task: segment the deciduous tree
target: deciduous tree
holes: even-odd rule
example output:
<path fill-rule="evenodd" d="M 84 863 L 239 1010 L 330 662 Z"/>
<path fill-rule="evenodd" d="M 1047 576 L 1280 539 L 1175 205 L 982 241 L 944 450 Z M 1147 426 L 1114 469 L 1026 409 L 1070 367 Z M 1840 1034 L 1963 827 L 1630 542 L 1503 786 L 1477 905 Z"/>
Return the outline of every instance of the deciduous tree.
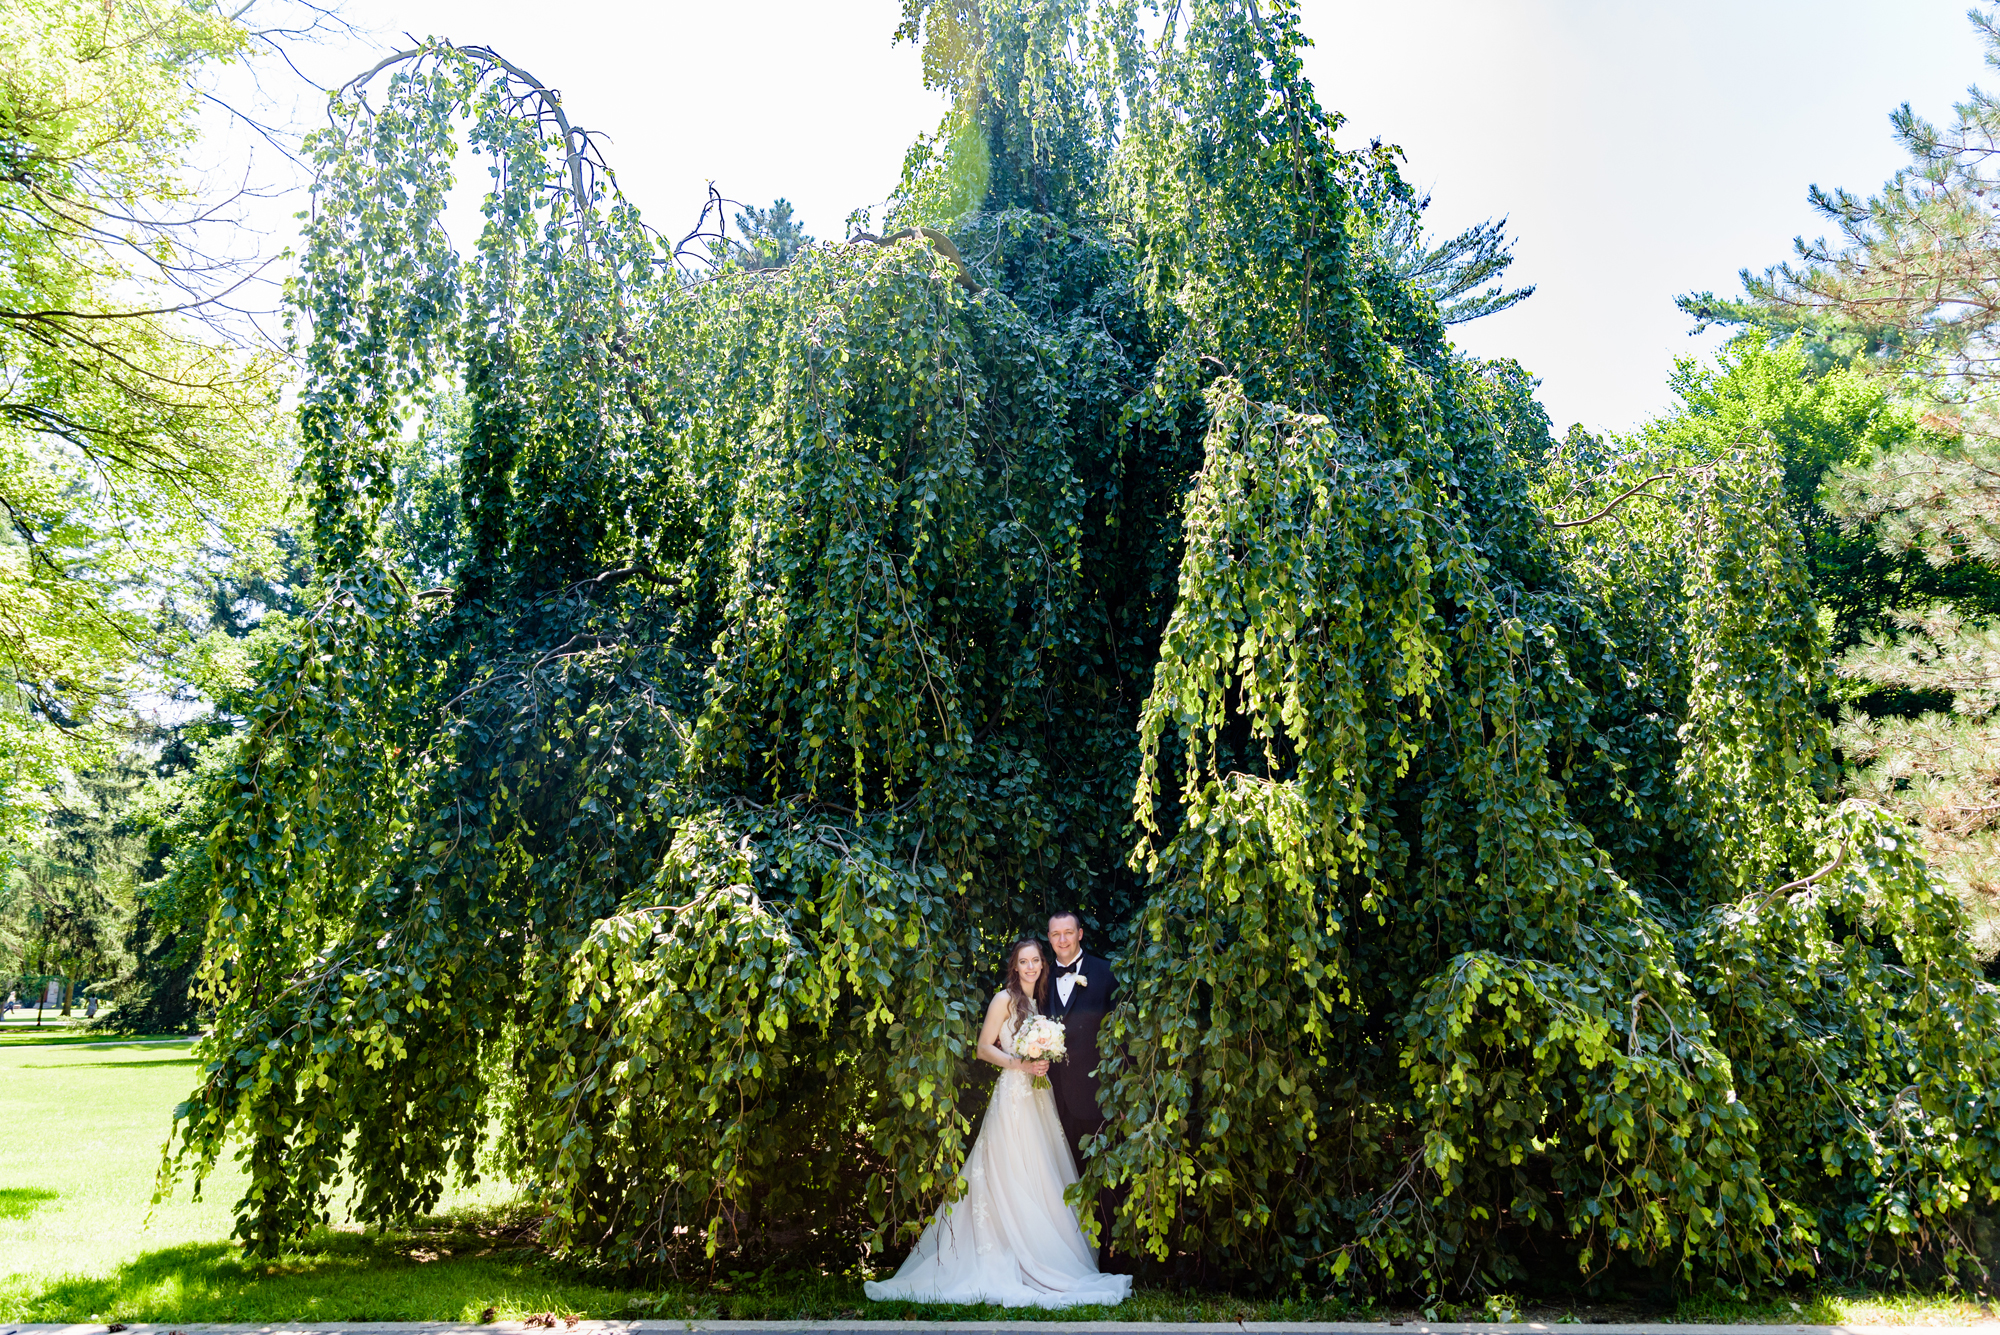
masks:
<path fill-rule="evenodd" d="M 151 593 L 219 530 L 253 534 L 283 473 L 285 453 L 275 432 L 273 360 L 243 352 L 201 319 L 218 311 L 242 275 L 204 248 L 201 230 L 215 203 L 196 199 L 186 177 L 187 154 L 197 134 L 195 80 L 205 67 L 237 58 L 248 38 L 244 29 L 210 6 L 167 0 L 24 0 L 0 16 L 0 366 L 0 659 L 6 679 L 0 685 L 0 837 L 28 838 L 67 766 L 104 753 L 98 728 L 105 703 L 130 688 L 134 663 L 172 651 L 153 622 Z"/>
<path fill-rule="evenodd" d="M 313 141 L 319 183 L 297 290 L 312 372 L 299 398 L 318 604 L 254 670 L 241 755 L 208 789 L 207 841 L 180 873 L 208 914 L 204 983 L 218 1013 L 202 1082 L 178 1113 L 178 1155 L 198 1173 L 247 1138 L 240 1236 L 271 1251 L 322 1217 L 338 1183 L 369 1221 L 429 1208 L 450 1171 L 473 1172 L 494 1111 L 558 1248 L 665 1265 L 788 1239 L 841 1256 L 898 1247 L 952 1188 L 980 1093 L 967 1048 L 997 950 L 1055 904 L 1075 904 L 1118 953 L 1127 999 L 1110 1021 L 1106 1136 L 1090 1143 L 1082 1191 L 1123 1188 L 1117 1244 L 1191 1276 L 1441 1294 L 1638 1262 L 1726 1284 L 1960 1257 L 1964 1204 L 1999 1182 L 2000 1005 L 1903 828 L 1865 805 L 1830 805 L 1827 727 L 1813 705 L 1826 649 L 1776 451 L 1755 441 L 1658 478 L 1557 452 L 1525 372 L 1454 351 L 1433 298 L 1378 262 L 1361 198 L 1395 172 L 1387 152 L 1343 152 L 1299 65 L 1305 42 L 1291 5 L 1197 0 L 1144 37 L 1127 3 L 911 3 L 906 27 L 953 106 L 909 161 L 891 236 L 807 249 L 777 273 L 676 271 L 687 257 L 644 227 L 551 92 L 488 50 L 427 43 Z M 413 589 L 382 540 L 410 414 L 444 382 L 465 391 L 458 483 L 464 552 L 445 587 Z M 455 252 L 439 224 L 460 127 L 496 167 L 476 250 Z"/>

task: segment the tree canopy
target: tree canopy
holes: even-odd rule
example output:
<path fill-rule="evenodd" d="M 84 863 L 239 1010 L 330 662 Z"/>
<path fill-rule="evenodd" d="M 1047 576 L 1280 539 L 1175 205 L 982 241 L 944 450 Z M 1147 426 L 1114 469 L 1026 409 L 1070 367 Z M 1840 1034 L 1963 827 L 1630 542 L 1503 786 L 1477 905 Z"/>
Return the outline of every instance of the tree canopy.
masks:
<path fill-rule="evenodd" d="M 745 267 L 755 269 L 782 267 L 814 239 L 804 232 L 803 224 L 793 217 L 793 207 L 786 199 L 778 198 L 768 210 L 752 206 L 736 213 L 735 220 L 746 245 L 740 261 Z"/>
<path fill-rule="evenodd" d="M 160 593 L 186 571 L 189 553 L 204 544 L 251 541 L 269 510 L 286 457 L 276 430 L 274 359 L 249 353 L 202 322 L 243 275 L 204 245 L 201 229 L 218 205 L 195 197 L 185 163 L 197 133 L 195 80 L 204 68 L 236 59 L 250 38 L 242 26 L 211 7 L 166 0 L 25 0 L 0 14 L 0 365 L 0 693 L 0 753 L 11 771 L 0 783 L 0 839 L 31 839 L 67 768 L 104 753 L 103 707 L 133 687 L 135 666 L 187 647 L 159 627 Z"/>
<path fill-rule="evenodd" d="M 1509 290 L 1495 281 L 1483 291 L 1475 291 L 1482 283 L 1501 278 L 1514 261 L 1512 242 L 1505 234 L 1507 219 L 1490 219 L 1433 245 L 1425 234 L 1421 218 L 1431 201 L 1406 191 L 1385 192 L 1371 207 L 1371 237 L 1375 250 L 1404 283 L 1423 290 L 1439 304 L 1441 320 L 1448 325 L 1463 323 L 1508 309 L 1534 294 L 1534 286 Z"/>
<path fill-rule="evenodd" d="M 1795 241 L 1795 260 L 1744 277 L 1745 296 L 1724 301 L 1706 293 L 1681 298 L 1682 307 L 1700 318 L 1748 325 L 1830 370 L 1819 382 L 1830 388 L 1869 377 L 1875 397 L 1894 403 L 1910 426 L 1879 436 L 1828 473 L 1814 504 L 1831 522 L 1822 546 L 1845 550 L 1854 575 L 1872 568 L 1894 581 L 1890 589 L 1845 579 L 1828 600 L 1838 606 L 1852 590 L 1874 605 L 1864 637 L 1844 636 L 1839 674 L 1865 696 L 1843 718 L 1836 739 L 1856 770 L 1849 788 L 1893 810 L 1920 833 L 1933 867 L 1970 907 L 1978 951 L 1991 962 L 2000 960 L 2000 733 L 1993 721 L 2000 652 L 1993 624 L 2000 578 L 2000 533 L 1993 499 L 2000 470 L 2000 362 L 1995 359 L 1996 308 L 1990 281 L 2000 249 L 1994 211 L 1994 150 L 2000 143 L 2000 98 L 1975 86 L 1943 127 L 1903 106 L 1890 115 L 1892 130 L 1911 160 L 1873 195 L 1814 187 L 1810 200 L 1838 230 L 1838 238 Z M 2000 17 L 1979 9 L 1969 15 L 1990 67 L 2000 68 Z"/>
<path fill-rule="evenodd" d="M 1888 631 L 1895 611 L 1920 611 L 1945 601 L 1983 612 L 2000 609 L 2000 570 L 1970 561 L 1934 565 L 1904 544 L 1883 544 L 1874 526 L 1854 523 L 1838 496 L 1850 471 L 1891 455 L 1907 456 L 1949 441 L 1893 383 L 1861 366 L 1819 364 L 1805 339 L 1750 330 L 1730 341 L 1710 367 L 1683 357 L 1668 382 L 1678 401 L 1670 412 L 1641 429 L 1623 448 L 1660 459 L 1707 460 L 1743 441 L 1767 441 L 1781 460 L 1786 501 L 1805 544 L 1810 592 L 1828 623 L 1830 649 L 1843 654 L 1868 635 Z"/>
<path fill-rule="evenodd" d="M 177 870 L 178 902 L 206 914 L 205 986 L 218 1014 L 200 1085 L 179 1111 L 178 1160 L 199 1175 L 240 1135 L 251 1177 L 238 1232 L 269 1250 L 319 1221 L 343 1180 L 371 1222 L 428 1209 L 449 1172 L 478 1172 L 490 1115 L 560 1249 L 656 1265 L 767 1243 L 896 1252 L 952 1184 L 978 1103 L 969 1043 L 1001 949 L 1023 926 L 1071 904 L 1117 956 L 1127 998 L 1107 1025 L 1106 1113 L 1080 1189 L 1123 1188 L 1115 1239 L 1167 1272 L 1435 1294 L 1638 1264 L 1721 1284 L 1963 1259 L 1964 1207 L 2000 1190 L 2000 1004 L 1901 824 L 1832 795 L 1828 727 L 1814 703 L 1826 646 L 1776 448 L 1754 438 L 1642 471 L 1557 446 L 1524 370 L 1455 353 L 1434 294 L 1381 256 L 1367 202 L 1402 187 L 1389 150 L 1343 151 L 1299 64 L 1305 40 L 1290 4 L 1193 0 L 1144 37 L 1125 0 L 1016 7 L 909 0 L 905 29 L 953 107 L 909 156 L 887 238 L 805 247 L 781 268 L 707 267 L 645 226 L 552 94 L 490 52 L 429 41 L 335 101 L 298 280 L 314 609 L 257 664 L 240 756 L 208 789 L 207 843 Z M 419 421 L 456 502 L 456 543 L 435 587 L 411 583 L 394 507 Z M 457 252 L 439 224 L 461 131 L 493 169 L 477 246 Z"/>

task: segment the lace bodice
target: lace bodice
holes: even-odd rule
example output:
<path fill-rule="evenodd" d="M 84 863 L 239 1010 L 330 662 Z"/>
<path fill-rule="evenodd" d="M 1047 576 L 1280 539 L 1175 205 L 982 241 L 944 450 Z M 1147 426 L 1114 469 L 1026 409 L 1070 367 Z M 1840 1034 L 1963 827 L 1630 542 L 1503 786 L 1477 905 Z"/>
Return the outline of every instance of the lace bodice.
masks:
<path fill-rule="evenodd" d="M 1011 1068 L 1002 1068 L 995 1091 L 995 1098 L 1005 1095 L 1016 1100 L 1032 1097 L 1031 1078 L 1026 1072 Z M 1017 1017 L 1010 1012 L 1001 1023 L 997 1045 L 1003 1053 L 1011 1057 L 1019 1056 L 1015 1047 L 1016 1023 Z"/>
<path fill-rule="evenodd" d="M 1010 1006 L 1010 1012 L 1002 1022 L 997 1046 L 1008 1056 L 1017 1056 L 1014 1040 L 1020 1023 L 1024 1022 L 1022 1017 L 1013 1013 Z M 1032 999 L 1028 999 L 1028 1015 L 1032 1016 L 1039 1013 L 1035 1007 Z"/>

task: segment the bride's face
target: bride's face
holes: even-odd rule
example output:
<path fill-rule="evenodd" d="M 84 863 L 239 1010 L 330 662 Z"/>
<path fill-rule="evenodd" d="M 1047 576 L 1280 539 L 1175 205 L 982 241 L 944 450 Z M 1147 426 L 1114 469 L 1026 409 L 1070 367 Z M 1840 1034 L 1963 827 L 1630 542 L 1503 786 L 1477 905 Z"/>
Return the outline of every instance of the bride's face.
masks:
<path fill-rule="evenodd" d="M 1040 951 L 1033 947 L 1023 947 L 1016 956 L 1016 970 L 1017 976 L 1024 990 L 1032 994 L 1043 971 L 1043 963 Z"/>

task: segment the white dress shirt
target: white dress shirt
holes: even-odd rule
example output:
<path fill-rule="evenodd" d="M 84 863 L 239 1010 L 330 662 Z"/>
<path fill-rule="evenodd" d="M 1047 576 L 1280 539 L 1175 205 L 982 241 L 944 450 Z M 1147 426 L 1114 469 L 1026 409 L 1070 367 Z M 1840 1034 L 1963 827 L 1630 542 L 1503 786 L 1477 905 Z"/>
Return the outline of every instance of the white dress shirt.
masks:
<path fill-rule="evenodd" d="M 1065 1008 L 1069 1005 L 1071 996 L 1080 978 L 1080 969 L 1062 974 L 1056 979 L 1056 988 L 1062 1003 Z M 1079 964 L 1083 956 L 1081 951 L 1073 960 L 1066 962 L 1058 960 L 1059 968 L 1069 969 L 1071 965 Z"/>

